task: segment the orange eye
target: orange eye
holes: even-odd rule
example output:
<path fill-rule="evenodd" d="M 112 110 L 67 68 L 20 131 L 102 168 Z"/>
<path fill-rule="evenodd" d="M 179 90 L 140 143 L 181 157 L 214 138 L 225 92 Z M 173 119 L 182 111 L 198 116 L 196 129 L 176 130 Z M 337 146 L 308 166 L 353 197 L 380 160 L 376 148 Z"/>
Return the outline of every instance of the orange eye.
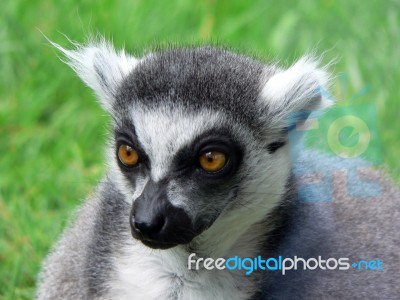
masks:
<path fill-rule="evenodd" d="M 226 162 L 226 155 L 220 152 L 216 151 L 209 151 L 211 152 L 206 152 L 200 155 L 199 160 L 200 165 L 205 171 L 210 172 L 216 172 L 220 170 L 225 166 Z"/>
<path fill-rule="evenodd" d="M 118 153 L 118 157 L 121 162 L 126 166 L 131 167 L 137 164 L 139 156 L 138 155 L 137 151 L 135 150 L 131 147 L 125 144 L 123 144 L 119 146 Z"/>

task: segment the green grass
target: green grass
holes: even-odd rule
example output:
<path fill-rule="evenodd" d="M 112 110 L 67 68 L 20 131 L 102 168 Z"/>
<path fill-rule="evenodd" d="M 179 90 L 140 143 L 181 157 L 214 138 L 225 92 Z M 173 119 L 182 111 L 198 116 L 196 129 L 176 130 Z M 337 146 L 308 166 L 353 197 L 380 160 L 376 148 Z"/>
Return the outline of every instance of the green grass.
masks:
<path fill-rule="evenodd" d="M 249 53 L 288 64 L 303 53 L 315 50 L 319 53 L 324 52 L 324 62 L 337 59 L 333 72 L 347 74 L 346 91 L 337 83 L 333 91 L 334 96 L 347 101 L 365 86 L 369 85 L 372 90 L 360 97 L 360 101 L 376 103 L 384 165 L 396 180 L 400 180 L 400 162 L 398 158 L 400 118 L 400 91 L 398 87 L 400 80 L 400 36 L 399 1 L 344 1 L 235 1 L 162 1 L 148 0 L 126 1 L 94 1 L 4 0 L 0 12 L 0 267 L 0 299 L 31 299 L 34 293 L 36 276 L 43 258 L 60 233 L 73 209 L 93 188 L 104 172 L 103 152 L 108 118 L 95 102 L 91 91 L 82 84 L 68 67 L 58 60 L 57 54 L 40 32 L 64 46 L 69 45 L 62 33 L 77 41 L 83 42 L 89 33 L 100 33 L 113 40 L 117 48 L 124 47 L 139 56 L 160 43 L 183 43 L 216 42 Z"/>

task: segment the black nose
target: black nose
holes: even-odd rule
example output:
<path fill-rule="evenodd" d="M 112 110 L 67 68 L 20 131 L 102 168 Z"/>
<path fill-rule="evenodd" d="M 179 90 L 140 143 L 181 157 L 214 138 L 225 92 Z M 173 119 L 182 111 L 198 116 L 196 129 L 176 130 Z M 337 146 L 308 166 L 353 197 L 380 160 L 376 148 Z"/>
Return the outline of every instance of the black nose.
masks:
<path fill-rule="evenodd" d="M 159 249 L 166 249 L 181 244 L 185 244 L 191 241 L 195 234 L 192 222 L 189 216 L 182 208 L 172 205 L 168 199 L 166 191 L 166 185 L 162 183 L 156 183 L 150 180 L 146 185 L 141 195 L 133 203 L 130 216 L 130 223 L 132 235 L 135 238 L 141 240 L 143 244 L 152 248 Z"/>
<path fill-rule="evenodd" d="M 152 239 L 156 237 L 160 232 L 164 226 L 165 222 L 165 218 L 161 215 L 149 220 L 141 220 L 140 216 L 135 219 L 133 223 L 134 223 L 133 230 L 144 239 Z"/>

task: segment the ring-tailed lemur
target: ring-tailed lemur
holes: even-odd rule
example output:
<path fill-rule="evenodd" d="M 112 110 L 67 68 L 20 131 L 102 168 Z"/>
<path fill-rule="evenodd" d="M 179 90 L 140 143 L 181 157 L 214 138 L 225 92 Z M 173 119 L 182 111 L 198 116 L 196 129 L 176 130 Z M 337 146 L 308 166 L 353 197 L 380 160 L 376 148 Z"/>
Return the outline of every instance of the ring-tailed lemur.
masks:
<path fill-rule="evenodd" d="M 102 105 L 113 119 L 108 149 L 108 171 L 93 196 L 85 202 L 45 262 L 39 278 L 38 299 L 346 299 L 394 299 L 400 295 L 399 254 L 399 193 L 382 174 L 369 170 L 365 176 L 373 177 L 381 183 L 382 192 L 378 201 L 349 200 L 343 174 L 333 175 L 334 197 L 331 202 L 306 202 L 296 190 L 296 179 L 292 175 L 287 134 L 291 113 L 328 107 L 318 91 L 328 85 L 329 75 L 310 58 L 303 58 L 287 69 L 261 63 L 255 59 L 212 47 L 182 48 L 157 52 L 138 58 L 116 51 L 106 41 L 69 50 L 56 46 L 67 58 L 70 65 L 87 85 L 95 91 Z M 258 270 L 249 275 L 243 270 L 188 268 L 188 258 L 192 252 L 198 258 L 261 257 L 347 257 L 350 262 L 355 259 L 379 259 L 384 262 L 384 270 L 296 270 L 284 275 L 280 272 Z M 304 152 L 302 158 L 308 166 L 328 167 L 335 161 L 315 152 Z"/>

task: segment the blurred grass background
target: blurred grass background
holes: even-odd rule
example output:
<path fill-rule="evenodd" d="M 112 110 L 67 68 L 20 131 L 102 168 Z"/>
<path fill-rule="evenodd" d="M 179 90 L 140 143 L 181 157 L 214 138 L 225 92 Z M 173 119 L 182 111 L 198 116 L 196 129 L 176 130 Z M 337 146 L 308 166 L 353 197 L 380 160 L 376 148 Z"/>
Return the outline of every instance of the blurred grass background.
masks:
<path fill-rule="evenodd" d="M 131 52 L 140 55 L 159 44 L 171 42 L 180 43 L 217 42 L 245 52 L 280 61 L 285 65 L 306 52 L 317 49 L 317 53 L 325 52 L 325 62 L 339 58 L 333 70 L 336 74 L 343 73 L 347 76 L 345 88 L 336 82 L 333 93 L 336 98 L 348 100 L 365 86 L 370 86 L 371 90 L 361 97 L 363 101 L 376 103 L 384 166 L 396 180 L 400 179 L 399 140 L 400 118 L 400 95 L 399 82 L 400 38 L 399 1 L 312 1 L 211 1 L 100 0 L 96 1 L 3 0 L 0 12 L 0 251 L 0 299 L 33 299 L 36 276 L 43 258 L 61 231 L 73 209 L 93 188 L 104 172 L 103 152 L 108 119 L 95 101 L 91 91 L 82 84 L 71 70 L 57 58 L 58 53 L 51 47 L 40 32 L 64 46 L 69 45 L 63 34 L 81 43 L 89 33 L 100 33 L 113 40 L 117 48 L 125 47 Z"/>

